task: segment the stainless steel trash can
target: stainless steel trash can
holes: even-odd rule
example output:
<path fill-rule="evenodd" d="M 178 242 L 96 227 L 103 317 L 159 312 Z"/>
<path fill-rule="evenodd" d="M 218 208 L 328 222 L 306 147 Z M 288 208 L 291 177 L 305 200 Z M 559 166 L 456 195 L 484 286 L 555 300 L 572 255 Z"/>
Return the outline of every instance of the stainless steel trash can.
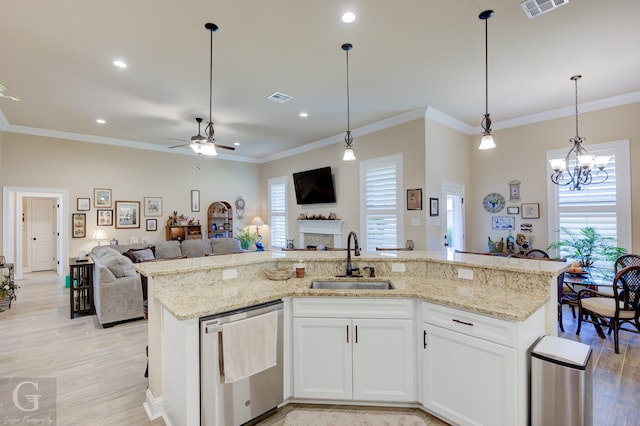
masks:
<path fill-rule="evenodd" d="M 591 350 L 589 345 L 553 336 L 545 336 L 537 342 L 532 350 L 531 369 L 531 425 L 536 426 L 549 426 L 554 425 L 571 426 L 589 426 L 593 425 L 592 374 Z"/>

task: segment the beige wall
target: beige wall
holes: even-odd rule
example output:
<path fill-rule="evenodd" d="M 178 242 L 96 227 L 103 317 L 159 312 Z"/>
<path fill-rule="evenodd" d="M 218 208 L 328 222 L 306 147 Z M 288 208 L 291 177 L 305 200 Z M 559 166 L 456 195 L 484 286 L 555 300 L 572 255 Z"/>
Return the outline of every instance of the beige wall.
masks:
<path fill-rule="evenodd" d="M 286 176 L 289 191 L 288 198 L 289 213 L 288 228 L 288 238 L 295 238 L 298 247 L 298 227 L 296 219 L 300 213 L 323 214 L 334 212 L 345 221 L 342 246 L 346 246 L 346 236 L 351 229 L 360 234 L 359 162 L 361 161 L 399 153 L 403 153 L 404 184 L 405 188 L 423 188 L 425 180 L 424 167 L 424 120 L 420 119 L 367 135 L 354 137 L 354 149 L 358 160 L 351 162 L 342 162 L 343 143 L 336 143 L 320 149 L 279 160 L 273 161 L 262 165 L 262 186 L 266 195 L 267 179 Z M 315 205 L 300 206 L 296 204 L 291 173 L 331 165 L 335 182 L 337 203 L 329 205 Z M 413 238 L 416 249 L 424 249 L 426 232 L 425 223 L 425 211 L 407 211 L 404 204 L 406 196 L 403 190 L 403 207 L 406 239 Z M 413 218 L 420 220 L 420 226 L 410 226 Z"/>
<path fill-rule="evenodd" d="M 449 182 L 463 184 L 467 192 L 470 180 L 470 142 L 471 138 L 467 135 L 430 120 L 426 120 L 426 146 L 425 167 L 426 179 L 425 212 L 427 224 L 427 250 L 441 250 L 444 246 L 446 205 L 442 195 L 442 188 L 443 182 Z M 435 197 L 439 199 L 439 216 L 435 217 L 429 216 L 429 207 L 428 202 L 430 197 Z"/>
<path fill-rule="evenodd" d="M 87 212 L 87 238 L 69 238 L 69 255 L 75 256 L 81 249 L 87 251 L 96 244 L 90 239 L 97 225 L 97 214 L 93 204 L 93 188 L 111 188 L 113 201 L 140 201 L 142 206 L 144 196 L 160 196 L 163 202 L 163 216 L 158 218 L 158 231 L 147 232 L 143 209 L 139 229 L 115 229 L 115 226 L 105 227 L 108 238 L 117 238 L 121 243 L 128 243 L 130 237 L 149 236 L 152 242 L 164 240 L 166 220 L 173 210 L 199 219 L 206 233 L 206 208 L 215 200 L 226 200 L 233 206 L 236 198 L 241 194 L 246 202 L 245 219 L 234 219 L 235 228 L 246 226 L 251 218 L 259 212 L 262 195 L 259 191 L 259 165 L 209 158 L 142 150 L 10 133 L 4 133 L 1 148 L 2 186 L 42 188 L 69 188 L 69 213 L 76 212 L 76 199 L 80 197 L 91 198 L 91 210 Z M 190 194 L 193 189 L 200 190 L 200 213 L 191 212 Z"/>
<path fill-rule="evenodd" d="M 545 249 L 548 244 L 547 231 L 548 226 L 546 189 L 549 182 L 546 166 L 546 150 L 570 147 L 569 139 L 575 135 L 575 116 L 564 118 L 493 132 L 497 148 L 489 151 L 472 150 L 471 166 L 473 179 L 467 194 L 467 242 L 470 250 L 486 250 L 487 237 L 498 238 L 507 234 L 503 231 L 492 231 L 490 221 L 492 215 L 482 209 L 482 200 L 485 195 L 492 192 L 497 192 L 504 195 L 508 205 L 519 205 L 523 202 L 540 203 L 541 219 L 527 219 L 534 227 L 534 247 Z M 637 252 L 640 245 L 640 195 L 634 194 L 640 186 L 640 170 L 634 166 L 640 163 L 640 124 L 637 119 L 640 115 L 640 102 L 610 109 L 579 114 L 580 135 L 586 138 L 585 148 L 589 149 L 589 144 L 622 140 L 629 140 L 630 146 L 633 246 Z M 521 188 L 521 202 L 515 203 L 508 203 L 508 182 L 515 179 L 522 181 Z M 518 216 L 516 220 L 516 230 L 524 220 Z"/>
<path fill-rule="evenodd" d="M 297 217 L 301 212 L 325 214 L 333 211 L 345 220 L 344 230 L 360 232 L 359 161 L 399 153 L 403 154 L 405 188 L 423 188 L 423 211 L 407 211 L 404 204 L 405 238 L 414 240 L 417 249 L 440 249 L 442 245 L 442 199 L 439 219 L 428 216 L 428 197 L 441 197 L 443 181 L 462 183 L 466 188 L 466 250 L 485 251 L 487 237 L 499 238 L 507 232 L 491 231 L 491 215 L 482 208 L 482 197 L 491 192 L 502 193 L 508 201 L 508 182 L 515 179 L 521 180 L 521 202 L 506 205 L 519 205 L 523 202 L 541 203 L 541 219 L 527 220 L 534 225 L 534 245 L 540 248 L 547 247 L 546 186 L 549 179 L 546 168 L 546 149 L 569 148 L 568 139 L 572 137 L 575 129 L 574 116 L 494 132 L 497 150 L 477 151 L 478 135 L 469 136 L 432 121 L 421 119 L 355 138 L 354 144 L 358 161 L 342 162 L 343 144 L 337 143 L 313 151 L 260 165 L 132 149 L 9 133 L 0 134 L 0 186 L 68 188 L 70 193 L 70 212 L 75 212 L 76 197 L 93 197 L 93 188 L 112 188 L 114 200 L 143 201 L 144 196 L 163 196 L 163 215 L 158 222 L 159 232 L 145 232 L 143 216 L 141 229 L 132 230 L 107 229 L 108 236 L 127 242 L 130 236 L 148 235 L 153 240 L 164 240 L 163 222 L 173 209 L 195 216 L 206 224 L 206 207 L 214 200 L 225 200 L 232 204 L 240 194 L 247 202 L 244 220 L 236 220 L 235 226 L 246 226 L 252 217 L 259 214 L 267 221 L 267 179 L 286 175 L 288 180 L 290 213 L 288 237 L 298 239 Z M 640 170 L 633 166 L 640 161 L 640 126 L 637 119 L 640 115 L 640 103 L 580 114 L 580 132 L 589 144 L 629 139 L 630 143 L 633 243 L 637 252 L 640 241 L 640 196 L 634 196 L 634 188 L 640 188 Z M 330 165 L 335 175 L 337 204 L 319 206 L 297 206 L 293 191 L 292 172 Z M 94 245 L 90 239 L 70 239 L 69 253 L 73 255 Z M 190 189 L 201 190 L 201 213 L 190 213 Z M 87 236 L 91 236 L 95 226 L 95 207 L 88 214 Z M 260 229 L 268 244 L 269 230 L 265 227 Z M 419 219 L 419 226 L 412 226 L 412 219 Z M 516 222 L 517 229 L 522 221 L 518 216 Z"/>

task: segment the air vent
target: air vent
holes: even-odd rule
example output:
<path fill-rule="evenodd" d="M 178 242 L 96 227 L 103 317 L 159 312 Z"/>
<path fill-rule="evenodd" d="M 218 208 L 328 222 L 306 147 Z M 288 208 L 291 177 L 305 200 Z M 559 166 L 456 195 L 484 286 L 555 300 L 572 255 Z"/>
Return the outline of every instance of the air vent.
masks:
<path fill-rule="evenodd" d="M 274 92 L 274 93 L 270 95 L 267 99 L 274 102 L 279 103 L 284 103 L 292 99 L 292 96 L 290 96 L 280 92 Z"/>
<path fill-rule="evenodd" d="M 532 19 L 557 8 L 566 4 L 569 3 L 569 0 L 528 0 L 521 3 L 521 7 L 530 19 Z"/>

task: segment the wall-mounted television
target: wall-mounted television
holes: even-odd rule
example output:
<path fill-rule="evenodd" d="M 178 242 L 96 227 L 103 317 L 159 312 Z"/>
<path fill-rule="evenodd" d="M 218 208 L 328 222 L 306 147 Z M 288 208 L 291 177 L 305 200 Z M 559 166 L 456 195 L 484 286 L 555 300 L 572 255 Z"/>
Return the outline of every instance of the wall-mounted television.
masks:
<path fill-rule="evenodd" d="M 309 204 L 332 203 L 336 203 L 336 198 L 331 167 L 327 166 L 322 168 L 293 173 L 293 178 L 297 204 L 302 205 Z"/>

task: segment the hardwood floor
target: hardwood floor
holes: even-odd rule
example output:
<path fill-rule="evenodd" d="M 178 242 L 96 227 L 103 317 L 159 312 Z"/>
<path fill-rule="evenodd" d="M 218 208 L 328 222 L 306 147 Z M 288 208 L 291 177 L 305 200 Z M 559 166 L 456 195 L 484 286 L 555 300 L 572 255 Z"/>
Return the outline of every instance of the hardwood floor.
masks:
<path fill-rule="evenodd" d="M 69 317 L 68 289 L 64 289 L 64 278 L 49 272 L 27 274 L 18 284 L 22 286 L 12 308 L 0 313 L 0 378 L 15 377 L 47 377 L 57 379 L 57 417 L 59 425 L 165 425 L 162 420 L 149 421 L 142 407 L 148 382 L 143 374 L 147 363 L 145 353 L 147 325 L 145 321 L 136 321 L 105 329 L 100 327 L 95 316 Z M 640 335 L 621 332 L 620 355 L 615 354 L 611 335 L 604 340 L 598 337 L 590 324 L 584 324 L 580 337 L 575 336 L 576 322 L 565 305 L 564 320 L 566 332 L 563 337 L 588 343 L 593 348 L 594 376 L 594 425 L 640 425 Z M 284 416 L 298 405 L 288 405 L 279 410 L 275 415 L 256 423 L 263 426 L 277 426 L 283 424 Z M 420 410 L 401 408 L 398 412 L 420 415 L 428 425 L 443 424 Z M 328 410 L 345 410 L 337 406 L 320 406 Z M 363 408 L 351 407 L 356 411 Z"/>

